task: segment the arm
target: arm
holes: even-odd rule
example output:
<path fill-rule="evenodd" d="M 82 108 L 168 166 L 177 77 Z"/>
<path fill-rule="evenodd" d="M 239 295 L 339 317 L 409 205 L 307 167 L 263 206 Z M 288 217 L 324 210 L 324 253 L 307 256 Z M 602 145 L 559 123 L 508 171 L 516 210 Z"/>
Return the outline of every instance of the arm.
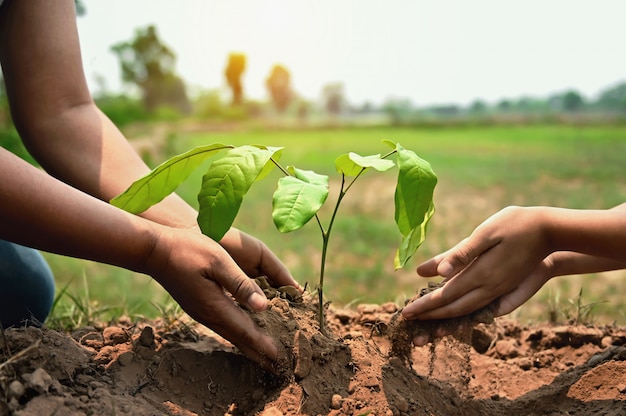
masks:
<path fill-rule="evenodd" d="M 500 315 L 512 311 L 528 299 L 550 278 L 560 275 L 596 272 L 617 269 L 626 267 L 626 211 L 622 205 L 611 210 L 576 210 L 546 207 L 509 207 L 494 215 L 478 227 L 471 236 L 450 250 L 437 256 L 418 267 L 418 273 L 424 276 L 442 275 L 448 281 L 444 287 L 408 305 L 402 313 L 408 319 L 437 319 L 464 315 L 497 300 L 499 304 L 496 314 Z"/>
<path fill-rule="evenodd" d="M 13 118 L 25 145 L 46 171 L 58 179 L 99 199 L 107 201 L 125 190 L 131 183 L 150 171 L 120 132 L 96 106 L 88 90 L 83 71 L 73 0 L 58 1 L 33 0 L 28 2 L 7 0 L 0 10 L 0 56 Z M 230 253 L 246 272 L 254 276 L 265 274 L 278 285 L 298 285 L 288 271 L 264 243 L 233 228 L 220 243 Z M 149 220 L 173 227 L 199 230 L 196 222 L 197 212 L 175 194 L 140 215 Z"/>
<path fill-rule="evenodd" d="M 83 71 L 73 1 L 55 1 L 35 0 L 30 2 L 7 1 L 0 15 L 0 55 L 14 122 L 24 143 L 43 168 L 58 179 L 106 202 L 125 190 L 133 181 L 150 171 L 126 140 L 122 134 L 96 106 L 88 90 Z M 158 206 L 142 214 L 147 218 L 168 225 L 191 228 L 195 225 L 195 211 L 178 197 L 172 196 Z"/>

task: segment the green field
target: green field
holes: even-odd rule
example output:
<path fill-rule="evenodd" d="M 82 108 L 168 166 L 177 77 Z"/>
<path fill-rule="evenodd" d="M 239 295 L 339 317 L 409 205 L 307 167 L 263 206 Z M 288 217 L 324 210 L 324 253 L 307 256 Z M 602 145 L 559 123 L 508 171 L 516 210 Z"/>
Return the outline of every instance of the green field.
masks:
<path fill-rule="evenodd" d="M 335 304 L 396 302 L 401 303 L 428 282 L 415 274 L 414 269 L 418 263 L 458 242 L 490 215 L 507 205 L 554 205 L 572 208 L 609 208 L 626 200 L 626 129 L 621 126 L 515 126 L 408 128 L 381 127 L 278 131 L 227 131 L 173 135 L 169 138 L 167 148 L 180 153 L 196 145 L 218 142 L 236 145 L 259 144 L 285 147 L 280 163 L 331 175 L 334 191 L 320 214 L 323 222 L 329 219 L 330 202 L 334 202 L 339 178 L 334 173 L 334 158 L 351 150 L 363 155 L 388 152 L 381 140 L 388 139 L 398 142 L 430 162 L 440 179 L 435 194 L 436 211 L 426 241 L 406 270 L 393 271 L 393 258 L 399 238 L 393 219 L 394 172 L 368 172 L 353 186 L 341 207 L 330 244 L 325 285 L 325 296 Z M 59 289 L 67 288 L 57 306 L 55 317 L 71 316 L 72 310 L 89 308 L 88 315 L 99 316 L 99 311 L 108 311 L 104 316 L 132 315 L 157 316 L 171 302 L 159 286 L 149 278 L 116 268 L 47 254 L 56 275 Z M 626 272 L 614 272 L 590 276 L 561 277 L 550 282 L 530 301 L 511 316 L 522 321 L 547 321 L 550 313 L 556 311 L 562 320 L 593 308 L 588 318 L 600 323 L 626 323 L 624 295 L 621 288 L 626 286 Z M 317 226 L 313 221 L 298 232 L 283 235 L 276 231 L 271 220 L 271 196 L 280 172 L 276 171 L 254 186 L 245 199 L 235 225 L 263 240 L 285 263 L 300 282 L 314 289 L 318 274 L 321 240 Z M 199 170 L 178 192 L 193 205 L 202 175 Z"/>

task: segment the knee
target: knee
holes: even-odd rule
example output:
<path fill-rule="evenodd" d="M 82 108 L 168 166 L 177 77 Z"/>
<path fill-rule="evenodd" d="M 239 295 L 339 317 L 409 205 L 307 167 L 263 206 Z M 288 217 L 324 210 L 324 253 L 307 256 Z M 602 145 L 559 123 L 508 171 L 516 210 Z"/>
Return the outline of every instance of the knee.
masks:
<path fill-rule="evenodd" d="M 55 288 L 53 275 L 47 263 L 41 254 L 36 250 L 0 240 L 0 320 L 4 328 L 23 324 L 42 325 L 51 311 L 54 300 Z"/>

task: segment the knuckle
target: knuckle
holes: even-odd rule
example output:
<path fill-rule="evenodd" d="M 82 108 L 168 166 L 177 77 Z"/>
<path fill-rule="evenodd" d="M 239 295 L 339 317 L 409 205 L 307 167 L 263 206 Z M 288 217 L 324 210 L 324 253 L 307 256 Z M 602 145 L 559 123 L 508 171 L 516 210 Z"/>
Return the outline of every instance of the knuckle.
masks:
<path fill-rule="evenodd" d="M 232 279 L 233 281 L 230 291 L 232 295 L 239 299 L 244 299 L 248 297 L 246 295 L 250 295 L 253 289 L 251 286 L 251 281 L 247 277 L 239 276 Z"/>
<path fill-rule="evenodd" d="M 452 256 L 452 263 L 456 265 L 465 265 L 469 264 L 472 259 L 471 257 L 472 249 L 466 242 L 465 244 L 461 245 Z"/>

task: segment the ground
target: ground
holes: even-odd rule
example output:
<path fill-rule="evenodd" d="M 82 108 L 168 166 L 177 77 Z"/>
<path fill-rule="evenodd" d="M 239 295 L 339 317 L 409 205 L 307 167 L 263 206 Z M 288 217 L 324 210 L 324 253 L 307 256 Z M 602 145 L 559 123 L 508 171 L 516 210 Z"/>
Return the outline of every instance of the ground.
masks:
<path fill-rule="evenodd" d="M 504 319 L 476 326 L 466 344 L 453 337 L 444 338 L 431 345 L 413 349 L 408 360 L 390 356 L 389 323 L 397 317 L 397 305 L 362 305 L 350 310 L 329 308 L 327 312 L 328 334 L 324 336 L 317 327 L 315 306 L 306 302 L 297 304 L 278 297 L 271 300 L 270 310 L 253 316 L 260 327 L 275 335 L 289 358 L 277 375 L 264 371 L 211 331 L 184 319 L 174 322 L 135 322 L 125 319 L 108 326 L 83 328 L 70 334 L 44 329 L 30 328 L 8 329 L 0 343 L 0 415 L 201 415 L 503 415 L 619 415 L 626 414 L 626 329 L 613 326 L 547 325 L 526 326 Z"/>

